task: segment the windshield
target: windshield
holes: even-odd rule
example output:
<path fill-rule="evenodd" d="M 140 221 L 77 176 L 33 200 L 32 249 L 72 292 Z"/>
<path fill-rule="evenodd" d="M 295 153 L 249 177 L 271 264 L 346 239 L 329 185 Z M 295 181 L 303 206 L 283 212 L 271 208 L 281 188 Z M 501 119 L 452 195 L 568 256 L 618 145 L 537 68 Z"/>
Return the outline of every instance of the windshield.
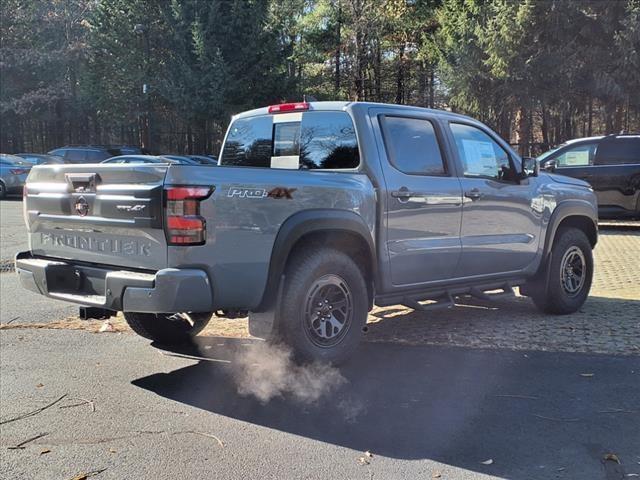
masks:
<path fill-rule="evenodd" d="M 567 145 L 566 144 L 562 144 L 558 146 L 547 151 L 543 153 L 537 157 L 537 160 L 541 162 L 563 147 Z"/>

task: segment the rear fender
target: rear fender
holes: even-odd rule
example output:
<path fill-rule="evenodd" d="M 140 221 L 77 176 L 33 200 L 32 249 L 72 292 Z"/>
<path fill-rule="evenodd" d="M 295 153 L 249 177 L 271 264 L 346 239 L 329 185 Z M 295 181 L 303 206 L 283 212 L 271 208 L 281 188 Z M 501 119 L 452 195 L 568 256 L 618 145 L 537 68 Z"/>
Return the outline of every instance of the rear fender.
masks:
<path fill-rule="evenodd" d="M 299 212 L 289 217 L 282 225 L 276 237 L 271 257 L 267 285 L 260 304 L 254 311 L 258 312 L 268 310 L 273 306 L 289 257 L 298 241 L 307 235 L 315 233 L 346 232 L 355 235 L 367 245 L 367 253 L 371 261 L 371 270 L 374 279 L 376 274 L 375 249 L 372 233 L 362 217 L 353 212 L 345 210 L 323 209 L 314 209 Z"/>

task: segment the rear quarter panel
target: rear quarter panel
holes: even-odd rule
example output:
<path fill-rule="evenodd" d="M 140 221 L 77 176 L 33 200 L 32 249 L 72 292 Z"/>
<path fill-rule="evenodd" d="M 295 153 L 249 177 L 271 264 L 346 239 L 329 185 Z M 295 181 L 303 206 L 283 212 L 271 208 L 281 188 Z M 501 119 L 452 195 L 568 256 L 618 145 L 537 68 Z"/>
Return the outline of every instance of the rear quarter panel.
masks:
<path fill-rule="evenodd" d="M 360 216 L 373 236 L 376 210 L 375 196 L 372 184 L 365 173 L 297 170 L 281 170 L 239 167 L 205 167 L 171 166 L 167 174 L 166 185 L 215 185 L 215 192 L 201 204 L 201 214 L 207 219 L 207 241 L 203 246 L 171 246 L 168 250 L 168 262 L 169 266 L 201 268 L 208 272 L 213 284 L 215 307 L 251 309 L 259 304 L 266 286 L 272 252 L 277 234 L 283 223 L 296 212 L 314 209 L 330 209 L 351 211 Z"/>

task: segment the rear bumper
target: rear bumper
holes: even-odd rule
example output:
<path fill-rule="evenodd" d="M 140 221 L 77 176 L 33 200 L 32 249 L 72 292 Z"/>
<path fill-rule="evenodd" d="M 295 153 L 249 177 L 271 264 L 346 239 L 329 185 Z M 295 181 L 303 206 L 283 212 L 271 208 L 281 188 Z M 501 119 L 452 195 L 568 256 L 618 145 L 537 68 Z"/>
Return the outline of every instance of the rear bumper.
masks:
<path fill-rule="evenodd" d="M 70 261 L 47 258 L 33 257 L 30 252 L 22 252 L 16 255 L 16 270 L 22 286 L 27 289 L 52 298 L 90 306 L 101 307 L 109 310 L 153 313 L 208 312 L 213 310 L 213 298 L 211 284 L 205 271 L 194 269 L 163 269 L 153 273 L 144 273 L 105 267 L 98 267 L 74 264 Z"/>

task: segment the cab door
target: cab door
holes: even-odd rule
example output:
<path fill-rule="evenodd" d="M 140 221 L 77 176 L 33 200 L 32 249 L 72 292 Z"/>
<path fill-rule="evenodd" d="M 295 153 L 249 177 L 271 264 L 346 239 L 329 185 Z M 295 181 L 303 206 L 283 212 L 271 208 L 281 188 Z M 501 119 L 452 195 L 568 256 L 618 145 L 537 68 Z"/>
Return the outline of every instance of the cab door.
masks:
<path fill-rule="evenodd" d="M 535 260 L 542 226 L 542 215 L 533 206 L 533 199 L 537 196 L 538 178 L 532 177 L 521 179 L 513 154 L 502 145 L 490 130 L 482 126 L 461 121 L 451 121 L 448 126 L 459 163 L 463 196 L 461 238 L 462 252 L 455 276 L 461 278 L 521 271 Z"/>
<path fill-rule="evenodd" d="M 418 285 L 451 278 L 457 265 L 461 253 L 460 230 L 462 207 L 461 187 L 443 147 L 442 127 L 435 117 L 426 113 L 401 111 L 390 109 L 376 109 L 373 119 L 377 121 L 382 149 L 383 174 L 386 185 L 386 248 L 389 258 L 392 286 Z"/>
<path fill-rule="evenodd" d="M 598 140 L 591 140 L 589 141 L 581 141 L 564 148 L 549 157 L 549 161 L 551 161 L 553 166 L 551 171 L 555 173 L 581 179 L 588 182 L 593 185 L 599 179 L 594 175 L 595 171 L 593 167 L 594 159 L 598 146 Z"/>

